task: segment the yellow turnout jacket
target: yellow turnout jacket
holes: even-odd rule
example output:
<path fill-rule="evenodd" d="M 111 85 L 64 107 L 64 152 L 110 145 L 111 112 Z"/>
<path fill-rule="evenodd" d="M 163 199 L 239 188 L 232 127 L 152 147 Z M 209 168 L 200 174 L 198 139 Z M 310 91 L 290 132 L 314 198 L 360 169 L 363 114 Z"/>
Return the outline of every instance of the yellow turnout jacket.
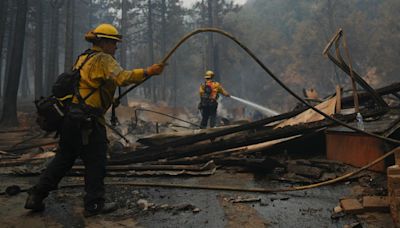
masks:
<path fill-rule="evenodd" d="M 97 90 L 85 100 L 86 104 L 94 108 L 98 108 L 102 110 L 104 114 L 112 104 L 117 86 L 126 86 L 132 84 L 138 83 L 145 79 L 144 73 L 144 69 L 124 70 L 114 58 L 114 57 L 109 54 L 103 52 L 101 48 L 97 46 L 93 46 L 91 49 L 98 52 L 93 54 L 80 71 L 81 77 L 79 85 L 79 91 L 82 98 L 86 97 L 93 89 Z M 74 66 L 75 70 L 85 61 L 87 54 L 81 55 Z M 77 98 L 73 97 L 73 103 L 79 103 Z M 98 88 L 102 85 L 100 89 Z"/>
<path fill-rule="evenodd" d="M 224 91 L 224 89 L 219 82 L 217 82 L 210 80 L 206 80 L 205 83 L 201 84 L 199 89 L 200 97 L 204 97 L 205 95 L 205 89 L 206 85 L 210 86 L 211 88 L 211 94 L 207 98 L 212 100 L 216 100 L 218 98 L 218 94 L 220 93 L 227 97 L 228 93 L 225 89 Z"/>

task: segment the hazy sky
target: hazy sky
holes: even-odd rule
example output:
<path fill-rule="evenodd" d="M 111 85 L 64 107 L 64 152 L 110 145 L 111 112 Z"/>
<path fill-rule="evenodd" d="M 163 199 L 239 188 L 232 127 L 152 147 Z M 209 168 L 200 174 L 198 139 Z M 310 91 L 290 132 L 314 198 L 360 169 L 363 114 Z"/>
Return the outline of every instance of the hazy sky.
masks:
<path fill-rule="evenodd" d="M 202 0 L 181 0 L 181 3 L 182 1 L 184 7 L 189 7 L 194 3 Z M 244 4 L 247 0 L 231 0 L 234 2 L 240 4 Z"/>

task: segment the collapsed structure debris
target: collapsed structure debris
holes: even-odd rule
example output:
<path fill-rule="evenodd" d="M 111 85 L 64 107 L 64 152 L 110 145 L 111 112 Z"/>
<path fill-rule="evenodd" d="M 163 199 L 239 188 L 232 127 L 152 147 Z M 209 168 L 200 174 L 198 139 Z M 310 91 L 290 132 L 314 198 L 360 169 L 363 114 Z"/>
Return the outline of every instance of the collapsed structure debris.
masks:
<path fill-rule="evenodd" d="M 318 168 L 306 167 L 293 163 L 275 160 L 264 155 L 276 147 L 281 148 L 292 143 L 306 140 L 310 135 L 321 134 L 327 129 L 336 125 L 332 121 L 323 119 L 315 121 L 306 118 L 294 125 L 283 126 L 281 122 L 295 116 L 305 115 L 309 117 L 311 113 L 304 112 L 300 114 L 305 108 L 245 124 L 211 129 L 182 131 L 184 132 L 157 134 L 137 140 L 140 146 L 132 147 L 127 147 L 120 153 L 114 155 L 112 150 L 108 168 L 112 172 L 119 171 L 136 170 L 135 175 L 139 175 L 136 171 L 151 170 L 167 170 L 204 171 L 204 167 L 210 168 L 209 164 L 214 164 L 218 166 L 239 166 L 251 168 L 259 171 L 261 167 L 266 171 L 272 172 L 274 168 L 281 167 L 298 174 L 302 173 L 318 179 L 322 174 Z M 372 123 L 388 116 L 387 125 L 378 125 L 385 126 L 390 133 L 396 133 L 396 125 L 400 120 L 400 115 L 393 110 L 389 112 L 378 109 L 364 110 L 363 116 L 367 119 L 371 117 Z M 18 156 L 10 152 L 27 146 L 22 144 L 2 154 L 7 157 L 1 162 L 1 166 L 10 166 L 33 162 L 42 159 L 46 159 L 54 154 L 48 152 L 39 156 Z M 345 114 L 335 113 L 335 117 L 344 121 L 353 121 L 355 113 Z M 400 90 L 400 88 L 393 85 L 376 90 L 378 91 L 391 91 L 390 94 Z M 72 170 L 76 176 L 82 168 L 80 165 Z M 360 104 L 367 103 L 371 100 L 365 95 Z M 347 97 L 342 97 L 342 104 L 351 99 Z M 262 155 L 261 159 L 256 160 L 252 157 Z M 195 166 L 191 164 L 203 164 L 203 166 Z M 335 103 L 329 105 L 334 107 Z M 368 128 L 369 122 L 366 122 Z M 188 174 L 183 172 L 179 174 Z"/>

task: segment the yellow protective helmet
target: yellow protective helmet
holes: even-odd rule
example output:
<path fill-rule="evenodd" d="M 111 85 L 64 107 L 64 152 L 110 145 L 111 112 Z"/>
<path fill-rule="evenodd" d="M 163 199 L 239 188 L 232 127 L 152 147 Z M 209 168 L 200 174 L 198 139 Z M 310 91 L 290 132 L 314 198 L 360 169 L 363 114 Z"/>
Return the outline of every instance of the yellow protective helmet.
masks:
<path fill-rule="evenodd" d="M 85 35 L 85 39 L 90 42 L 100 38 L 104 38 L 116 40 L 120 42 L 121 40 L 122 42 L 122 35 L 120 35 L 118 31 L 113 25 L 109 24 L 101 24 L 94 29 L 95 30 L 90 31 Z"/>
<path fill-rule="evenodd" d="M 210 79 L 214 77 L 214 72 L 209 70 L 207 71 L 206 72 L 204 78 L 206 79 Z"/>

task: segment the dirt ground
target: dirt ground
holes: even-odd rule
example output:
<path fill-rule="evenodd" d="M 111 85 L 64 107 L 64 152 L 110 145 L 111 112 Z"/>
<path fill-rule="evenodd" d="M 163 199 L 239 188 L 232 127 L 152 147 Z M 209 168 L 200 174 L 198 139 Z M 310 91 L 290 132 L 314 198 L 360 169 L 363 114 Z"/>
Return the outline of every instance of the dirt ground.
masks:
<path fill-rule="evenodd" d="M 118 202 L 119 210 L 106 215 L 99 215 L 89 218 L 84 218 L 82 205 L 83 187 L 65 188 L 52 192 L 46 201 L 46 211 L 39 213 L 32 213 L 23 208 L 24 203 L 27 193 L 21 193 L 15 196 L 0 195 L 0 218 L 2 222 L 2 227 L 145 227 L 246 227 L 250 228 L 267 227 L 344 227 L 351 224 L 357 224 L 363 227 L 393 227 L 389 213 L 365 213 L 356 215 L 346 214 L 338 218 L 331 218 L 333 208 L 339 204 L 339 199 L 346 196 L 356 196 L 377 190 L 366 187 L 359 180 L 355 180 L 331 186 L 301 191 L 271 194 L 208 190 L 123 186 L 107 186 L 107 199 Z M 174 183 L 198 185 L 219 185 L 228 186 L 277 188 L 289 185 L 255 176 L 249 173 L 239 173 L 220 171 L 209 177 L 191 177 L 107 178 L 106 182 L 117 181 L 122 183 L 132 181 L 154 183 Z M 32 185 L 38 177 L 3 176 L 1 178 L 0 189 L 2 190 L 11 185 L 17 185 L 24 189 Z M 60 185 L 81 182 L 81 177 L 66 177 Z M 384 175 L 378 174 L 374 177 L 376 183 L 385 184 Z M 234 202 L 235 199 L 247 199 L 255 199 L 251 202 Z M 147 202 L 148 208 L 138 204 L 139 200 Z"/>

